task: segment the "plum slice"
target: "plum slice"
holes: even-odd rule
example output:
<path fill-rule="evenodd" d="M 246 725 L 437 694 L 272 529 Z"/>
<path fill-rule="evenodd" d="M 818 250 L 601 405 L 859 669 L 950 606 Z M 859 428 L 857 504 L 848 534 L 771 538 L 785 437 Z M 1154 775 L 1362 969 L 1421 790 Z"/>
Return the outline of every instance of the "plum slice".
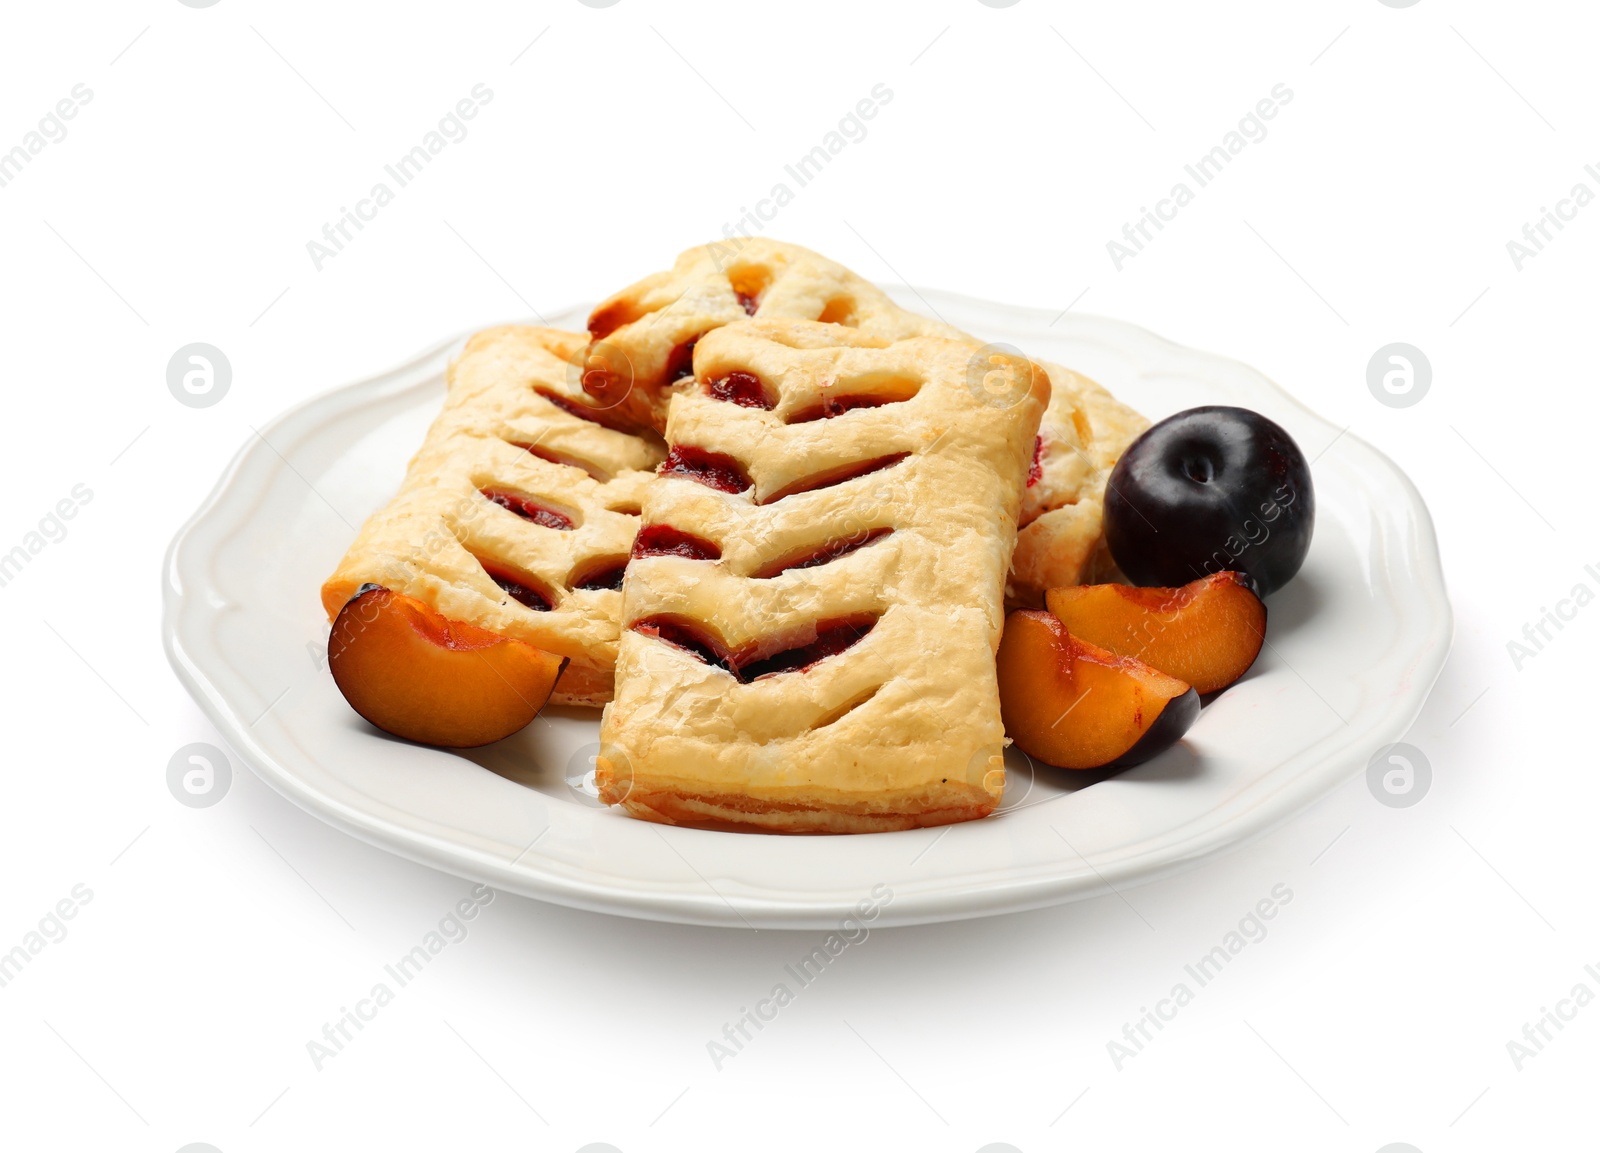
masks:
<path fill-rule="evenodd" d="M 336 617 L 328 640 L 329 669 L 350 707 L 375 727 L 412 742 L 446 747 L 475 747 L 510 736 L 531 722 L 547 701 L 567 660 L 524 642 L 442 616 L 424 602 L 376 586 L 351 599 Z"/>
<path fill-rule="evenodd" d="M 1151 758 L 1181 739 L 1200 714 L 1200 695 L 1187 683 L 1136 660 L 1117 655 L 1073 636 L 1052 614 L 1037 610 L 1018 610 L 1007 617 L 997 660 L 1001 709 L 1007 735 L 1030 757 L 1064 769 L 1091 769 L 1132 766 Z"/>
<path fill-rule="evenodd" d="M 1177 588 L 1137 588 L 1110 584 L 1060 588 L 1047 591 L 1047 606 L 1072 635 L 1123 656 L 1135 658 L 1191 684 L 1201 695 L 1216 692 L 1238 681 L 1251 668 L 1264 644 L 1267 610 L 1246 577 L 1235 572 L 1222 572 Z"/>

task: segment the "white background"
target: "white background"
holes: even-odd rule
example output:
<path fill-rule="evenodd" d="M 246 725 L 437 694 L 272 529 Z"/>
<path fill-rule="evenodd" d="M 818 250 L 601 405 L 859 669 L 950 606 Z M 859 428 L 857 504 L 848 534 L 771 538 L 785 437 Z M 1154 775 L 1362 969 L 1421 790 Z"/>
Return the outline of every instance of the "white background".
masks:
<path fill-rule="evenodd" d="M 1588 1007 L 1518 1072 L 1505 1045 L 1600 963 L 1594 892 L 1593 670 L 1600 610 L 1585 610 L 1519 672 L 1505 646 L 1600 562 L 1591 503 L 1600 207 L 1585 210 L 1519 271 L 1505 245 L 1600 163 L 1592 5 L 1470 2 L 1168 5 L 753 3 L 297 3 L 7 5 L 0 31 L 0 150 L 11 147 L 80 82 L 94 97 L 0 194 L 0 309 L 8 359 L 2 552 L 80 483 L 94 494 L 57 540 L 5 587 L 7 796 L 0 817 L 0 951 L 17 943 L 78 883 L 94 898 L 0 995 L 0 1146 L 23 1149 L 557 1149 L 923 1148 L 1313 1150 L 1575 1148 L 1592 1139 L 1600 1008 Z M 768 229 L 883 281 L 903 280 L 1014 303 L 1106 313 L 1251 363 L 1407 469 L 1435 512 L 1457 615 L 1456 649 L 1410 740 L 1432 761 L 1432 791 L 1409 810 L 1380 806 L 1359 776 L 1265 840 L 1183 877 L 1061 909 L 961 924 L 873 932 L 719 1073 L 705 1046 L 818 935 L 662 927 L 504 897 L 320 1073 L 305 1047 L 470 887 L 325 828 L 241 769 L 222 804 L 190 810 L 168 794 L 165 765 L 182 744 L 220 740 L 168 671 L 158 641 L 161 552 L 252 430 L 301 398 L 374 372 L 457 330 L 599 297 L 723 231 L 880 81 L 894 99 Z M 1105 1046 L 1278 883 L 1295 894 L 1270 931 L 1120 1073 Z M 438 160 L 320 273 L 305 245 L 480 81 L 494 98 Z M 1280 82 L 1294 97 L 1255 143 L 1120 272 L 1105 246 Z M 1435 370 L 1431 394 L 1409 410 L 1379 405 L 1365 384 L 1368 358 L 1392 340 L 1421 347 Z M 223 348 L 235 374 L 217 407 L 183 408 L 166 390 L 167 359 L 192 340 Z"/>

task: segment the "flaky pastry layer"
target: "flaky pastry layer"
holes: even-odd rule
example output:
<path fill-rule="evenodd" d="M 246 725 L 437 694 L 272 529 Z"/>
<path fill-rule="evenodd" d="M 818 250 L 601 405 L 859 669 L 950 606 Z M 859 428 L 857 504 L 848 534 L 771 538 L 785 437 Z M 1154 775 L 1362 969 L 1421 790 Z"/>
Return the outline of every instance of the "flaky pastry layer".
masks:
<path fill-rule="evenodd" d="M 671 269 L 650 275 L 602 302 L 591 314 L 588 387 L 635 421 L 664 431 L 670 396 L 688 384 L 687 372 L 696 341 L 715 328 L 748 318 L 820 320 L 892 341 L 917 336 L 972 340 L 954 327 L 900 308 L 879 288 L 839 264 L 802 247 L 763 238 L 736 238 L 691 248 L 680 255 Z M 1023 494 L 1020 533 L 1007 595 L 1013 605 L 1039 607 L 1047 589 L 1118 576 L 1103 542 L 1102 515 L 1105 486 L 1112 466 L 1149 423 L 1088 377 L 1048 363 L 1052 398 L 1040 426 L 1035 476 Z"/>
<path fill-rule="evenodd" d="M 664 452 L 659 437 L 607 427 L 618 418 L 594 405 L 577 384 L 573 366 L 587 343 L 583 335 L 530 327 L 500 327 L 475 334 L 450 368 L 447 398 L 392 502 L 369 518 L 321 593 L 330 620 L 363 584 L 376 584 L 422 601 L 444 616 L 527 642 L 569 659 L 551 699 L 558 704 L 599 705 L 610 699 L 622 594 L 618 590 L 573 587 L 587 576 L 626 561 L 638 524 L 638 510 Z M 484 490 L 525 497 L 571 521 L 570 530 L 531 522 L 485 497 Z M 540 594 L 551 604 L 548 610 L 531 609 L 511 596 L 490 574 L 489 568 Z"/>
<path fill-rule="evenodd" d="M 891 341 L 855 329 L 809 321 L 754 319 L 707 332 L 695 349 L 695 387 L 676 390 L 669 404 L 669 468 L 644 494 L 644 532 L 664 526 L 709 545 L 719 555 L 636 555 L 625 582 L 616 696 L 603 715 L 597 777 L 603 799 L 647 820 L 736 824 L 789 832 L 851 832 L 946 823 L 985 815 L 1000 801 L 1005 776 L 994 655 L 1002 626 L 1004 584 L 1036 431 L 1049 397 L 1048 377 L 1037 369 L 1016 394 L 996 398 L 970 385 L 974 343 L 930 336 Z M 731 493 L 671 471 L 673 461 L 704 458 L 726 458 L 749 476 L 749 488 Z M 770 408 L 716 398 L 714 382 L 745 372 L 759 381 Z M 856 402 L 831 416 L 820 415 L 842 398 Z"/>

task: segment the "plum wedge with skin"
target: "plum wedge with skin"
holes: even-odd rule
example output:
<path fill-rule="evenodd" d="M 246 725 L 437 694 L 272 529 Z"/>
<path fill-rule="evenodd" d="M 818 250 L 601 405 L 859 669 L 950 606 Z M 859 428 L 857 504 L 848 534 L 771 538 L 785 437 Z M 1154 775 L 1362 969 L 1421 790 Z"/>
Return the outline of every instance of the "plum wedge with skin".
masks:
<path fill-rule="evenodd" d="M 547 701 L 566 660 L 531 645 L 441 615 L 420 601 L 376 586 L 351 599 L 338 614 L 329 637 L 329 666 L 338 687 L 354 710 L 373 725 L 396 736 L 419 743 L 447 747 L 477 747 L 510 736 L 531 722 Z"/>
<path fill-rule="evenodd" d="M 1132 657 L 1191 684 L 1201 694 L 1210 694 L 1233 684 L 1252 667 L 1264 643 L 1267 609 L 1243 575 L 1227 571 L 1175 588 L 1139 588 L 1108 584 L 1049 589 L 1046 599 L 1049 611 L 1076 637 L 1122 656 Z"/>
<path fill-rule="evenodd" d="M 1185 734 L 1200 714 L 1199 695 L 1189 684 L 1134 659 L 1118 655 L 1073 636 L 1054 615 L 1040 610 L 1018 610 L 1007 617 L 997 660 L 1002 715 L 1007 735 L 1032 758 L 1067 770 L 1135 766 L 1171 746 Z"/>

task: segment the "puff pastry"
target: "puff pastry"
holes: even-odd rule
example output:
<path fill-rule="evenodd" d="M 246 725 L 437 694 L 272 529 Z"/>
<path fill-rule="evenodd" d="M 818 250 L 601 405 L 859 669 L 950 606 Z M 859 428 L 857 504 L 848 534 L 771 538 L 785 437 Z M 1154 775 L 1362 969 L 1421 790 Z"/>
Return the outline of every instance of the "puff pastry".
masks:
<path fill-rule="evenodd" d="M 800 832 L 861 832 L 942 824 L 984 816 L 1003 793 L 1002 730 L 994 658 L 1003 619 L 1003 588 L 1037 429 L 1049 397 L 1048 377 L 1037 369 L 1020 393 L 998 404 L 968 385 L 975 344 L 938 337 L 884 338 L 857 326 L 755 318 L 707 331 L 694 349 L 694 384 L 674 390 L 667 409 L 669 456 L 644 497 L 644 523 L 625 581 L 615 698 L 603 713 L 596 775 L 602 799 L 646 820 Z"/>
<path fill-rule="evenodd" d="M 973 339 L 950 326 L 900 308 L 878 288 L 846 268 L 800 246 L 757 238 L 713 243 L 684 251 L 669 270 L 653 274 L 597 305 L 588 321 L 592 343 L 586 354 L 584 388 L 632 422 L 664 430 L 669 396 L 688 381 L 697 340 L 717 327 L 747 318 L 794 318 L 833 323 L 889 340 L 926 335 L 966 341 Z M 1047 363 L 1052 397 L 1042 422 L 1035 459 L 1021 509 L 1021 532 L 1007 597 L 1013 605 L 1041 606 L 1046 588 L 1115 577 L 1100 527 L 1104 490 L 1112 466 L 1148 422 L 1086 376 Z"/>
<path fill-rule="evenodd" d="M 1148 420 L 1117 400 L 1108 390 L 1086 376 L 1054 364 L 1043 363 L 1052 384 L 1052 401 L 1041 425 L 1034 462 L 1023 500 L 1019 533 L 1007 587 L 1008 602 L 1015 607 L 1040 607 L 1049 588 L 1123 580 L 1106 545 L 1103 530 L 1104 495 L 1110 474 L 1126 448 L 1150 425 Z"/>
<path fill-rule="evenodd" d="M 393 501 L 368 520 L 321 593 L 330 620 L 363 584 L 377 584 L 422 601 L 444 616 L 528 642 L 569 660 L 551 698 L 557 704 L 599 705 L 610 699 L 617 648 L 621 574 L 639 524 L 639 506 L 665 451 L 659 436 L 618 428 L 615 415 L 596 407 L 575 382 L 586 336 L 532 327 L 500 327 L 475 334 L 451 366 L 447 398 Z"/>
<path fill-rule="evenodd" d="M 631 419 L 664 431 L 668 400 L 674 385 L 690 379 L 695 341 L 714 328 L 752 316 L 814 320 L 841 325 L 890 340 L 916 336 L 965 337 L 952 327 L 899 308 L 877 287 L 838 264 L 800 246 L 760 238 L 699 246 L 682 252 L 670 270 L 652 274 L 598 304 L 587 321 L 592 343 L 583 385 L 599 402 L 614 405 Z"/>

